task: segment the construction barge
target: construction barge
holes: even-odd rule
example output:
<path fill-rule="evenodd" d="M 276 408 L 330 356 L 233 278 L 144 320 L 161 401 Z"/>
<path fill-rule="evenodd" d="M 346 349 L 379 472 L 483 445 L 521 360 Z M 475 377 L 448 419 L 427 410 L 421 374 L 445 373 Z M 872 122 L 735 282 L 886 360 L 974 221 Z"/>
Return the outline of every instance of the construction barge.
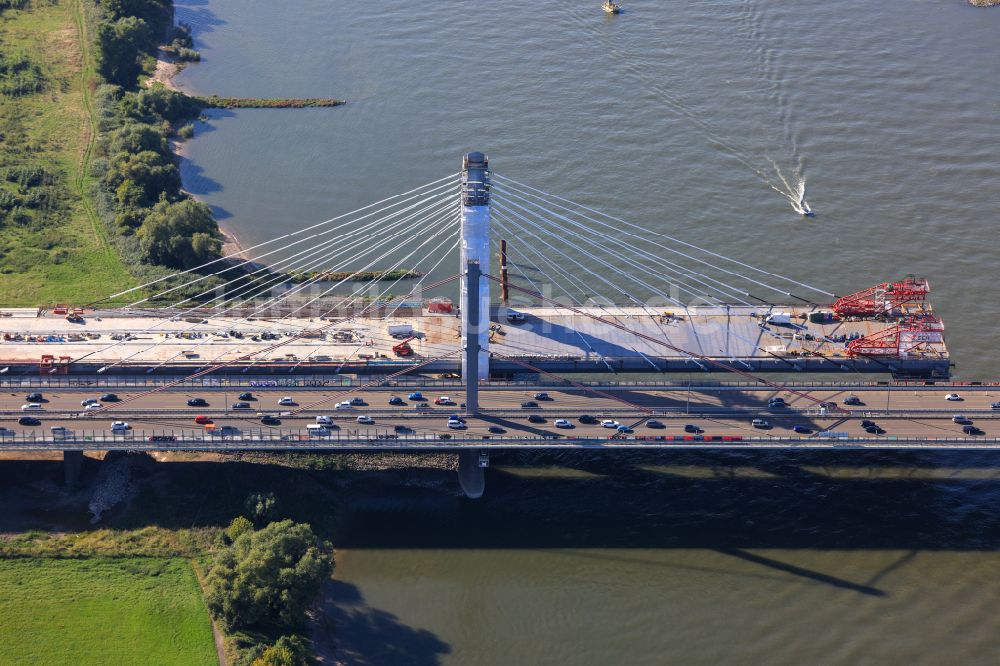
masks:
<path fill-rule="evenodd" d="M 701 305 L 678 309 L 614 306 L 490 306 L 489 376 L 505 378 L 551 372 L 588 374 L 743 371 L 748 372 L 857 372 L 890 374 L 896 378 L 948 379 L 951 366 L 942 323 L 931 311 L 927 280 L 911 277 L 843 297 L 828 305 Z M 267 317 L 247 318 L 238 313 L 216 318 L 211 311 L 88 311 L 64 307 L 52 309 L 0 309 L 0 372 L 7 374 L 175 374 L 214 366 L 223 373 L 286 374 L 299 370 L 313 374 L 390 374 L 419 364 L 421 374 L 461 372 L 462 322 L 457 307 L 441 298 L 319 317 L 322 307 L 290 318 L 274 311 Z"/>

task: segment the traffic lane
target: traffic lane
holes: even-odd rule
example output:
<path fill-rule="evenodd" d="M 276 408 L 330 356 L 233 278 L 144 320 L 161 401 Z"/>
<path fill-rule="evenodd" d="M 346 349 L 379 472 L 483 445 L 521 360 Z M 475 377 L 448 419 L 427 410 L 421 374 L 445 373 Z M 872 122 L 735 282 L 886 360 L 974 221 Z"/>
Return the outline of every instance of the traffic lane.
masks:
<path fill-rule="evenodd" d="M 628 409 L 628 403 L 656 409 L 696 412 L 706 410 L 742 410 L 750 412 L 768 411 L 767 398 L 782 397 L 792 409 L 812 409 L 816 407 L 814 400 L 833 401 L 852 412 L 891 409 L 951 409 L 960 414 L 960 409 L 990 409 L 993 402 L 998 402 L 998 396 L 987 391 L 965 392 L 961 401 L 947 401 L 940 391 L 854 391 L 832 390 L 811 392 L 811 401 L 789 392 L 753 390 L 739 391 L 727 390 L 615 391 L 625 402 L 579 390 L 552 389 L 546 392 L 551 399 L 543 400 L 536 399 L 534 390 L 483 389 L 479 402 L 486 409 L 519 409 L 523 402 L 536 401 L 542 410 L 564 408 L 586 412 L 607 409 Z M 253 397 L 249 401 L 252 410 L 331 409 L 340 401 L 356 396 L 367 403 L 361 407 L 387 408 L 390 397 L 397 396 L 410 407 L 409 393 L 389 389 L 300 391 L 279 388 L 251 391 Z M 190 398 L 202 398 L 213 408 L 231 408 L 239 399 L 240 391 L 201 391 L 185 388 L 180 390 L 166 390 L 146 395 L 124 392 L 116 393 L 123 401 L 135 398 L 126 404 L 131 408 L 200 410 L 204 408 L 186 406 Z M 83 398 L 100 398 L 99 392 L 60 391 L 44 393 L 43 411 L 80 411 Z M 0 395 L 0 411 L 18 411 L 26 401 L 27 391 Z M 421 391 L 428 402 L 446 394 L 458 407 L 465 399 L 464 392 L 444 393 Z M 856 406 L 842 405 L 847 395 L 857 395 L 863 404 Z M 281 397 L 291 397 L 294 404 L 283 406 L 278 404 Z M 108 402 L 110 408 L 118 403 Z"/>
<path fill-rule="evenodd" d="M 571 428 L 556 428 L 552 417 L 543 416 L 545 423 L 530 423 L 525 416 L 486 416 L 482 418 L 467 418 L 468 430 L 458 431 L 449 428 L 447 414 L 406 413 L 374 417 L 374 425 L 357 424 L 356 415 L 332 414 L 332 420 L 343 434 L 365 436 L 392 431 L 396 425 L 408 427 L 416 434 L 467 433 L 471 435 L 522 436 L 538 436 L 542 434 L 555 434 L 567 437 L 608 437 L 615 432 L 598 424 L 587 425 L 570 418 Z M 654 428 L 647 425 L 648 418 L 643 414 L 606 415 L 642 435 L 687 435 L 694 434 L 760 436 L 800 436 L 793 430 L 795 426 L 805 426 L 812 431 L 801 436 L 808 437 L 823 431 L 844 432 L 851 436 L 869 436 L 862 427 L 860 418 L 838 418 L 828 417 L 813 419 L 802 416 L 789 416 L 768 417 L 769 428 L 756 428 L 746 417 L 690 418 L 660 419 L 664 427 Z M 205 427 L 188 418 L 129 418 L 125 416 L 100 418 L 92 417 L 60 418 L 44 418 L 38 427 L 21 426 L 8 422 L 3 425 L 14 432 L 33 433 L 38 436 L 50 433 L 53 426 L 62 426 L 74 432 L 110 432 L 113 420 L 125 420 L 137 431 L 202 431 Z M 917 419 L 873 419 L 886 435 L 936 437 L 962 436 L 962 425 L 942 417 Z M 285 430 L 304 430 L 308 424 L 317 422 L 315 417 L 306 415 L 281 419 L 281 426 L 267 426 L 251 415 L 239 416 L 214 414 L 211 418 L 217 430 L 228 425 L 243 431 L 276 435 Z M 987 436 L 1000 436 L 1000 421 L 980 419 L 974 423 Z M 502 427 L 505 433 L 489 433 L 490 425 Z M 697 427 L 700 432 L 694 433 L 685 431 L 685 426 Z"/>

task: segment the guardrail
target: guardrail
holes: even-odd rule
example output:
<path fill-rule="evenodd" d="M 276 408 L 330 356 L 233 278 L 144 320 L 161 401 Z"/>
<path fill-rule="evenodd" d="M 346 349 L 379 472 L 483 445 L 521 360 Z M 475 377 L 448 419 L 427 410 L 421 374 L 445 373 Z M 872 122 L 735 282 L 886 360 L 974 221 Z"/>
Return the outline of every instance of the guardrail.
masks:
<path fill-rule="evenodd" d="M 424 434 L 347 432 L 332 429 L 323 435 L 301 430 L 266 433 L 262 431 L 240 431 L 235 433 L 208 435 L 200 431 L 184 430 L 142 430 L 112 435 L 105 431 L 75 431 L 57 435 L 37 436 L 27 433 L 0 434 L 0 450 L 238 450 L 242 449 L 293 450 L 304 449 L 327 450 L 458 449 L 468 448 L 489 449 L 546 448 L 689 448 L 693 447 L 730 448 L 739 447 L 762 448 L 829 448 L 1000 449 L 1000 437 L 929 437 L 888 435 L 868 437 L 832 436 L 781 437 L 726 435 L 612 435 L 604 437 L 578 437 L 556 434 L 544 436 L 501 436 L 463 437 L 460 432 L 448 436 Z"/>
<path fill-rule="evenodd" d="M 276 378 L 272 375 L 241 377 L 223 375 L 187 380 L 182 376 L 166 376 L 126 375 L 0 376 L 0 390 L 17 390 L 31 388 L 39 390 L 61 388 L 84 389 L 125 389 L 129 388 L 150 389 L 180 380 L 179 388 L 213 389 L 217 388 L 302 389 L 346 388 L 371 381 L 378 381 L 377 377 L 354 375 L 317 375 L 313 374 L 292 378 Z M 947 391 L 952 389 L 973 390 L 988 390 L 1000 387 L 1000 382 L 959 382 L 926 380 L 910 382 L 820 382 L 788 383 L 789 387 L 805 390 L 875 390 L 904 391 L 917 389 Z M 607 389 L 692 390 L 757 390 L 773 392 L 773 388 L 752 382 L 627 380 L 613 381 L 600 380 L 587 382 L 588 386 Z M 399 378 L 382 382 L 380 388 L 419 388 L 464 389 L 464 384 L 458 379 Z M 487 386 L 495 388 L 573 388 L 564 382 L 545 380 L 491 380 Z"/>

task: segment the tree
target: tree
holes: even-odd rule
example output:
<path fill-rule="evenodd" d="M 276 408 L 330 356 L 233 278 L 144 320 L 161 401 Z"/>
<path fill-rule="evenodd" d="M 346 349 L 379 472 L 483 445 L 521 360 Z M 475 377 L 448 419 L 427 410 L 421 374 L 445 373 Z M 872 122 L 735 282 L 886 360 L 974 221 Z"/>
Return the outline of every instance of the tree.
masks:
<path fill-rule="evenodd" d="M 285 520 L 273 523 L 255 532 L 244 532 L 231 546 L 219 552 L 206 578 L 206 596 L 209 609 L 230 631 L 247 628 L 296 627 L 304 621 L 307 607 L 317 594 L 323 582 L 329 578 L 334 566 L 329 544 L 318 545 L 310 526 Z"/>
<path fill-rule="evenodd" d="M 246 499 L 244 505 L 246 511 L 252 521 L 259 526 L 275 520 L 278 516 L 280 509 L 280 504 L 274 493 L 268 493 L 252 493 Z"/>
<path fill-rule="evenodd" d="M 156 204 L 137 232 L 146 260 L 150 262 L 176 268 L 192 268 L 217 257 L 221 246 L 217 225 L 207 205 L 189 199 L 173 203 L 163 200 Z"/>
<path fill-rule="evenodd" d="M 128 15 L 115 21 L 102 21 L 97 26 L 97 41 L 100 72 L 108 82 L 128 87 L 135 85 L 138 76 L 141 72 L 140 54 L 149 49 L 153 41 L 153 33 L 148 24 L 143 19 Z"/>
<path fill-rule="evenodd" d="M 113 155 L 124 153 L 135 154 L 145 151 L 152 151 L 162 155 L 170 155 L 170 150 L 166 138 L 151 125 L 130 122 L 111 134 L 108 143 L 108 154 Z"/>
<path fill-rule="evenodd" d="M 253 531 L 254 527 L 250 520 L 243 516 L 237 516 L 231 520 L 229 527 L 224 531 L 230 542 L 235 542 L 242 534 Z"/>
<path fill-rule="evenodd" d="M 252 662 L 251 666 L 308 666 L 312 663 L 311 652 L 306 643 L 301 637 L 293 635 L 287 635 L 279 638 L 274 645 L 267 648 Z"/>

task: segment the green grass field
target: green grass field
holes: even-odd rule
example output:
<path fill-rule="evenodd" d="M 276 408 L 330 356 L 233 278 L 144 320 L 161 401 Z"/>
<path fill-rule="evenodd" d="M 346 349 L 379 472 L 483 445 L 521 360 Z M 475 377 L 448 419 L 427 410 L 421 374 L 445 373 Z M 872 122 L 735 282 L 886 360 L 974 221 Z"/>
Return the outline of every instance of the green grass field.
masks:
<path fill-rule="evenodd" d="M 193 570 L 183 558 L 96 558 L 77 560 L 51 559 L 0 559 L 0 664 L 26 665 L 152 665 L 156 666 L 218 664 L 207 610 Z"/>
<path fill-rule="evenodd" d="M 61 302 L 82 303 L 113 293 L 133 283 L 130 276 L 97 217 L 91 195 L 92 179 L 89 174 L 95 131 L 91 114 L 94 74 L 90 44 L 84 17 L 84 0 L 60 0 L 56 3 L 35 2 L 26 10 L 7 10 L 0 15 L 0 48 L 8 54 L 24 54 L 40 66 L 48 82 L 44 91 L 17 97 L 0 96 L 0 167 L 41 167 L 54 176 L 49 213 L 44 219 L 37 214 L 22 223 L 6 219 L 0 227 L 0 305 L 45 305 Z"/>

